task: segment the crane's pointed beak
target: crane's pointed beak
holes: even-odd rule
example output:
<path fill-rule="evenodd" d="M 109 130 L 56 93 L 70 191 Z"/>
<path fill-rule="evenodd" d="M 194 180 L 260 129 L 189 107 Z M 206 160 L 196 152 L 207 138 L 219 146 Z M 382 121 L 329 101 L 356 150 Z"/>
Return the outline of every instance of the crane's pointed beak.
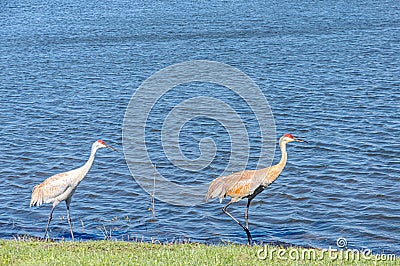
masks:
<path fill-rule="evenodd" d="M 300 142 L 309 143 L 306 141 L 298 138 L 294 138 L 294 141 Z"/>
<path fill-rule="evenodd" d="M 107 149 L 108 147 L 109 149 L 114 151 L 117 152 L 119 151 L 111 146 L 107 145 Z"/>

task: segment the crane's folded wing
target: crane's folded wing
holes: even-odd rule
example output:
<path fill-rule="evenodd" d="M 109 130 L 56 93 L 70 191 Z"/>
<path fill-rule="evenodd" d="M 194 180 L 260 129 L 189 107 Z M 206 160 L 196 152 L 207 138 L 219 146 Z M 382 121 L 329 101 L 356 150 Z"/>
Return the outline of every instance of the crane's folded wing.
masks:
<path fill-rule="evenodd" d="M 60 173 L 50 177 L 41 183 L 42 184 L 37 185 L 33 188 L 30 206 L 39 206 L 45 203 L 49 203 L 53 202 L 56 198 L 64 193 L 69 188 L 69 184 L 68 179 L 64 178 L 68 175 L 68 172 L 64 173 Z"/>

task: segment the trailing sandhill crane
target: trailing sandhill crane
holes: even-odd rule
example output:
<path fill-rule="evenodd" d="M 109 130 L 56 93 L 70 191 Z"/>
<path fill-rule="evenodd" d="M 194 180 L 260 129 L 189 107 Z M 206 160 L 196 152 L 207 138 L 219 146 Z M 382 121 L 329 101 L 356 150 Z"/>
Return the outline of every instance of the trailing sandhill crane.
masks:
<path fill-rule="evenodd" d="M 248 212 L 251 201 L 260 193 L 276 180 L 286 165 L 287 159 L 286 144 L 293 141 L 302 142 L 308 142 L 297 138 L 290 134 L 285 134 L 279 139 L 279 144 L 281 151 L 281 159 L 278 164 L 265 168 L 257 170 L 246 170 L 234 173 L 230 175 L 218 177 L 211 182 L 206 197 L 206 201 L 213 198 L 219 197 L 220 201 L 227 196 L 231 197 L 230 202 L 221 209 L 226 214 L 238 224 L 241 226 L 246 233 L 249 245 L 250 245 L 252 240 L 250 232 L 248 228 Z M 245 218 L 246 226 L 244 226 L 234 217 L 227 211 L 228 206 L 245 198 L 249 199 L 248 200 L 245 213 Z"/>
<path fill-rule="evenodd" d="M 30 206 L 39 206 L 45 203 L 54 203 L 50 213 L 45 231 L 44 239 L 46 238 L 48 230 L 52 217 L 53 212 L 55 208 L 60 202 L 65 201 L 67 209 L 68 219 L 72 241 L 74 241 L 74 238 L 70 216 L 70 207 L 71 199 L 77 187 L 89 171 L 93 163 L 95 156 L 97 150 L 101 148 L 108 148 L 115 151 L 118 151 L 112 147 L 107 145 L 103 140 L 98 140 L 93 143 L 90 156 L 87 162 L 82 167 L 66 172 L 57 174 L 52 176 L 33 188 L 30 204 Z"/>

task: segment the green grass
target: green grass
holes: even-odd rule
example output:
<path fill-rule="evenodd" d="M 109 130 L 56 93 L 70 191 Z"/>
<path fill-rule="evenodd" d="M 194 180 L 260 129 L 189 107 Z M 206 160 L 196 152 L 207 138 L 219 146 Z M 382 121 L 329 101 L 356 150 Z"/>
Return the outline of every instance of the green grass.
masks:
<path fill-rule="evenodd" d="M 29 240 L 0 240 L 0 265 L 7 265 L 200 265 L 325 265 L 400 265 L 400 259 L 388 261 L 382 261 L 373 255 L 367 258 L 361 256 L 360 260 L 354 259 L 331 259 L 327 253 L 322 260 L 322 250 L 289 247 L 282 250 L 280 259 L 277 253 L 280 247 L 268 246 L 268 253 L 259 251 L 266 247 L 256 245 L 252 246 L 229 244 L 222 245 L 188 244 L 158 244 L 135 242 L 113 241 L 62 242 L 46 242 L 27 239 Z M 315 251 L 316 259 L 295 260 L 295 255 Z M 264 256 L 274 249 L 276 250 L 272 257 L 264 260 L 258 258 L 257 254 Z"/>

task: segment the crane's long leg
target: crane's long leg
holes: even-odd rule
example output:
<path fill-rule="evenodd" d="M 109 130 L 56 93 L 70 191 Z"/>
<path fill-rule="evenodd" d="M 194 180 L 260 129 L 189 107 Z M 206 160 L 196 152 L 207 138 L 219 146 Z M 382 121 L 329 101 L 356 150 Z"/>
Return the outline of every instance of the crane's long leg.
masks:
<path fill-rule="evenodd" d="M 247 227 L 244 226 L 235 218 L 227 211 L 227 207 L 232 203 L 232 201 L 227 204 L 227 205 L 222 208 L 222 211 L 226 214 L 232 219 L 239 225 L 241 226 L 246 233 L 248 240 L 249 245 L 251 245 L 252 238 L 250 232 Z"/>
<path fill-rule="evenodd" d="M 50 213 L 48 220 L 47 227 L 46 225 L 45 233 L 43 238 L 46 239 L 46 238 L 48 231 L 49 225 L 52 219 L 52 214 L 54 210 L 57 205 L 53 205 L 53 206 Z"/>
<path fill-rule="evenodd" d="M 245 214 L 246 227 L 247 229 L 249 228 L 248 223 L 248 213 L 251 201 L 251 200 L 249 197 L 247 204 Z"/>
<path fill-rule="evenodd" d="M 68 199 L 70 200 L 66 200 L 67 212 L 68 215 L 67 216 L 68 221 L 70 229 L 71 237 L 72 237 L 72 241 L 74 241 L 74 236 L 72 228 L 70 213 L 70 207 L 69 209 L 70 201 L 72 200 Z"/>

